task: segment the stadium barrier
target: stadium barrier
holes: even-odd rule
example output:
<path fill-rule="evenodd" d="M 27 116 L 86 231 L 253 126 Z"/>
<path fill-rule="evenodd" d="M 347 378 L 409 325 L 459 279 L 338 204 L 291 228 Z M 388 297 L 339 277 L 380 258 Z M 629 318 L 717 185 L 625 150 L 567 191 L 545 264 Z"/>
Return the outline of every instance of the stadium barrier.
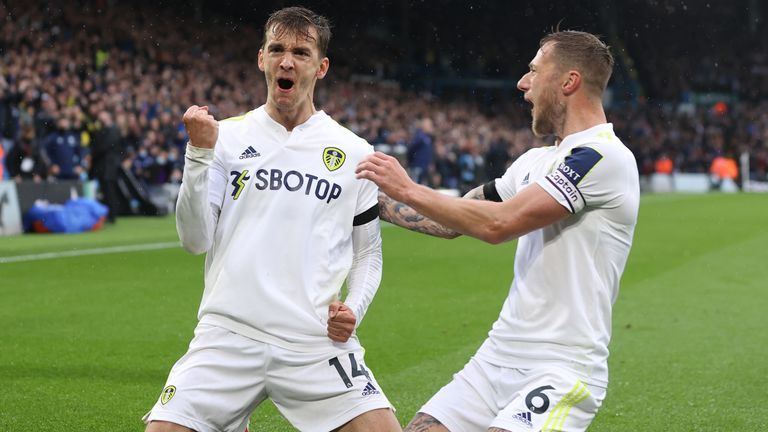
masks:
<path fill-rule="evenodd" d="M 61 180 L 54 182 L 42 182 L 24 181 L 17 183 L 19 208 L 23 216 L 34 206 L 36 201 L 44 201 L 54 204 L 62 204 L 68 200 L 83 196 L 83 184 L 78 180 Z"/>
<path fill-rule="evenodd" d="M 79 197 L 83 195 L 83 184 L 76 180 L 53 182 L 43 182 L 37 183 L 30 181 L 15 182 L 16 181 L 0 181 L 0 236 L 17 235 L 24 233 L 23 217 L 34 207 L 36 202 L 44 201 L 44 202 L 61 204 L 70 199 Z"/>
<path fill-rule="evenodd" d="M 681 193 L 701 193 L 716 192 L 733 193 L 741 191 L 738 186 L 732 179 L 725 179 L 718 183 L 714 181 L 708 174 L 698 173 L 679 173 L 667 174 L 656 173 L 646 176 L 641 176 L 640 180 L 641 192 L 658 193 L 672 192 Z"/>
<path fill-rule="evenodd" d="M 13 180 L 0 181 L 0 236 L 17 235 L 24 233 L 24 218 L 37 203 L 45 203 L 61 205 L 75 198 L 84 198 L 97 199 L 99 192 L 98 181 L 60 180 L 53 182 L 14 181 Z M 173 212 L 179 189 L 178 184 L 167 184 L 146 188 L 127 170 L 122 169 L 118 181 L 118 204 L 117 215 L 122 216 L 131 215 L 162 216 Z"/>
<path fill-rule="evenodd" d="M 0 236 L 17 235 L 22 233 L 22 215 L 17 192 L 16 183 L 12 181 L 0 181 Z"/>

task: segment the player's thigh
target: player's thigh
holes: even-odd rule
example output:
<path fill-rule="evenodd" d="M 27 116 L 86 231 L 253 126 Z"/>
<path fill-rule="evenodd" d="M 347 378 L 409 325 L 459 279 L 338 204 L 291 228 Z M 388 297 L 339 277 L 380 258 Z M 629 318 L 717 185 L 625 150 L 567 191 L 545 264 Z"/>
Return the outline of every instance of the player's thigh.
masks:
<path fill-rule="evenodd" d="M 168 422 L 201 432 L 214 431 L 242 431 L 247 423 L 247 417 L 256 406 L 266 398 L 264 372 L 268 354 L 266 345 L 215 326 L 199 325 L 188 351 L 173 367 L 157 402 L 144 419 L 146 423 L 158 421 Z"/>
<path fill-rule="evenodd" d="M 504 378 L 499 383 L 500 392 L 512 395 L 509 401 L 501 410 L 491 424 L 492 427 L 514 432 L 527 432 L 531 430 L 576 432 L 586 430 L 596 414 L 605 396 L 605 388 L 588 385 L 566 370 L 554 369 L 528 370 L 508 369 L 509 373 L 504 374 Z"/>
<path fill-rule="evenodd" d="M 439 421 L 430 415 L 422 412 L 417 412 L 417 413 L 404 430 L 404 432 L 449 432 L 448 428 L 446 427 Z"/>
<path fill-rule="evenodd" d="M 343 426 L 360 416 L 375 410 L 385 413 L 394 409 L 384 394 L 372 371 L 366 366 L 362 348 L 347 352 L 333 354 L 299 353 L 273 347 L 273 360 L 268 369 L 268 377 L 270 397 L 280 412 L 300 431 L 321 431 L 326 432 Z M 381 419 L 377 414 L 372 420 Z"/>
<path fill-rule="evenodd" d="M 455 374 L 452 380 L 438 391 L 419 411 L 406 430 L 420 430 L 439 431 L 440 424 L 450 431 L 476 430 L 481 431 L 486 430 L 494 418 L 497 412 L 497 398 L 494 388 L 495 377 L 500 368 L 481 363 L 473 357 L 461 371 Z M 415 427 L 417 422 L 421 422 L 424 429 Z M 428 416 L 419 416 L 420 413 Z"/>
<path fill-rule="evenodd" d="M 388 408 L 381 408 L 368 411 L 359 415 L 347 423 L 335 430 L 335 432 L 400 432 L 402 429 L 398 422 L 393 410 Z"/>
<path fill-rule="evenodd" d="M 161 421 L 153 421 L 146 426 L 145 432 L 194 432 L 194 430 L 171 422 Z"/>

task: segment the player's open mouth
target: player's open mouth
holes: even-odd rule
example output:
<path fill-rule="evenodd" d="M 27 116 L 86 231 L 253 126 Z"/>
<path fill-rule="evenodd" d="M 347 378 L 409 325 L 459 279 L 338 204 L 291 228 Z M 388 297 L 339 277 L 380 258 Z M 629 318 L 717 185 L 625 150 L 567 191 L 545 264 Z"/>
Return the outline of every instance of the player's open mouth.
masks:
<path fill-rule="evenodd" d="M 288 79 L 281 78 L 277 80 L 278 85 L 280 89 L 287 90 L 291 89 L 293 87 L 294 83 L 292 80 Z"/>

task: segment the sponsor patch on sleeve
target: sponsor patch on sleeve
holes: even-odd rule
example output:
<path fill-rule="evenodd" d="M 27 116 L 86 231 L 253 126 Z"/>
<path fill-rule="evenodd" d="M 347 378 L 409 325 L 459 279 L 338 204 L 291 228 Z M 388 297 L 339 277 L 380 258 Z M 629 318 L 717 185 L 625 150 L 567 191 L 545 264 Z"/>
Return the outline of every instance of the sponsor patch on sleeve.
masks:
<path fill-rule="evenodd" d="M 600 153 L 589 147 L 576 147 L 572 151 L 558 167 L 554 172 L 546 176 L 546 181 L 563 198 L 557 200 L 563 203 L 573 213 L 580 211 L 586 204 L 584 197 L 578 186 L 603 157 Z"/>

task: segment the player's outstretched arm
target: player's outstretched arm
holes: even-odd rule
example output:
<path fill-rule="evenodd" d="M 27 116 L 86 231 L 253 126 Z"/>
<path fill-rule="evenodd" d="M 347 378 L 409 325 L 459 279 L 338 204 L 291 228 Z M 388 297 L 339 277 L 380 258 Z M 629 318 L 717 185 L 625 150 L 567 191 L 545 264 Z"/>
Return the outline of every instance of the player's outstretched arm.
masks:
<path fill-rule="evenodd" d="M 422 215 L 408 205 L 393 199 L 380 190 L 379 197 L 380 219 L 410 230 L 446 239 L 454 239 L 462 234 L 434 221 Z M 464 198 L 471 199 L 484 200 L 485 198 L 482 186 L 479 186 L 464 195 Z"/>
<path fill-rule="evenodd" d="M 507 201 L 499 202 L 458 199 L 444 195 L 427 187 L 414 183 L 396 159 L 380 152 L 375 152 L 359 163 L 356 169 L 356 177 L 367 179 L 377 184 L 382 191 L 394 199 L 407 204 L 421 214 L 453 230 L 494 244 L 515 239 L 532 231 L 549 225 L 567 217 L 570 213 L 540 186 L 536 184 L 526 188 Z"/>

